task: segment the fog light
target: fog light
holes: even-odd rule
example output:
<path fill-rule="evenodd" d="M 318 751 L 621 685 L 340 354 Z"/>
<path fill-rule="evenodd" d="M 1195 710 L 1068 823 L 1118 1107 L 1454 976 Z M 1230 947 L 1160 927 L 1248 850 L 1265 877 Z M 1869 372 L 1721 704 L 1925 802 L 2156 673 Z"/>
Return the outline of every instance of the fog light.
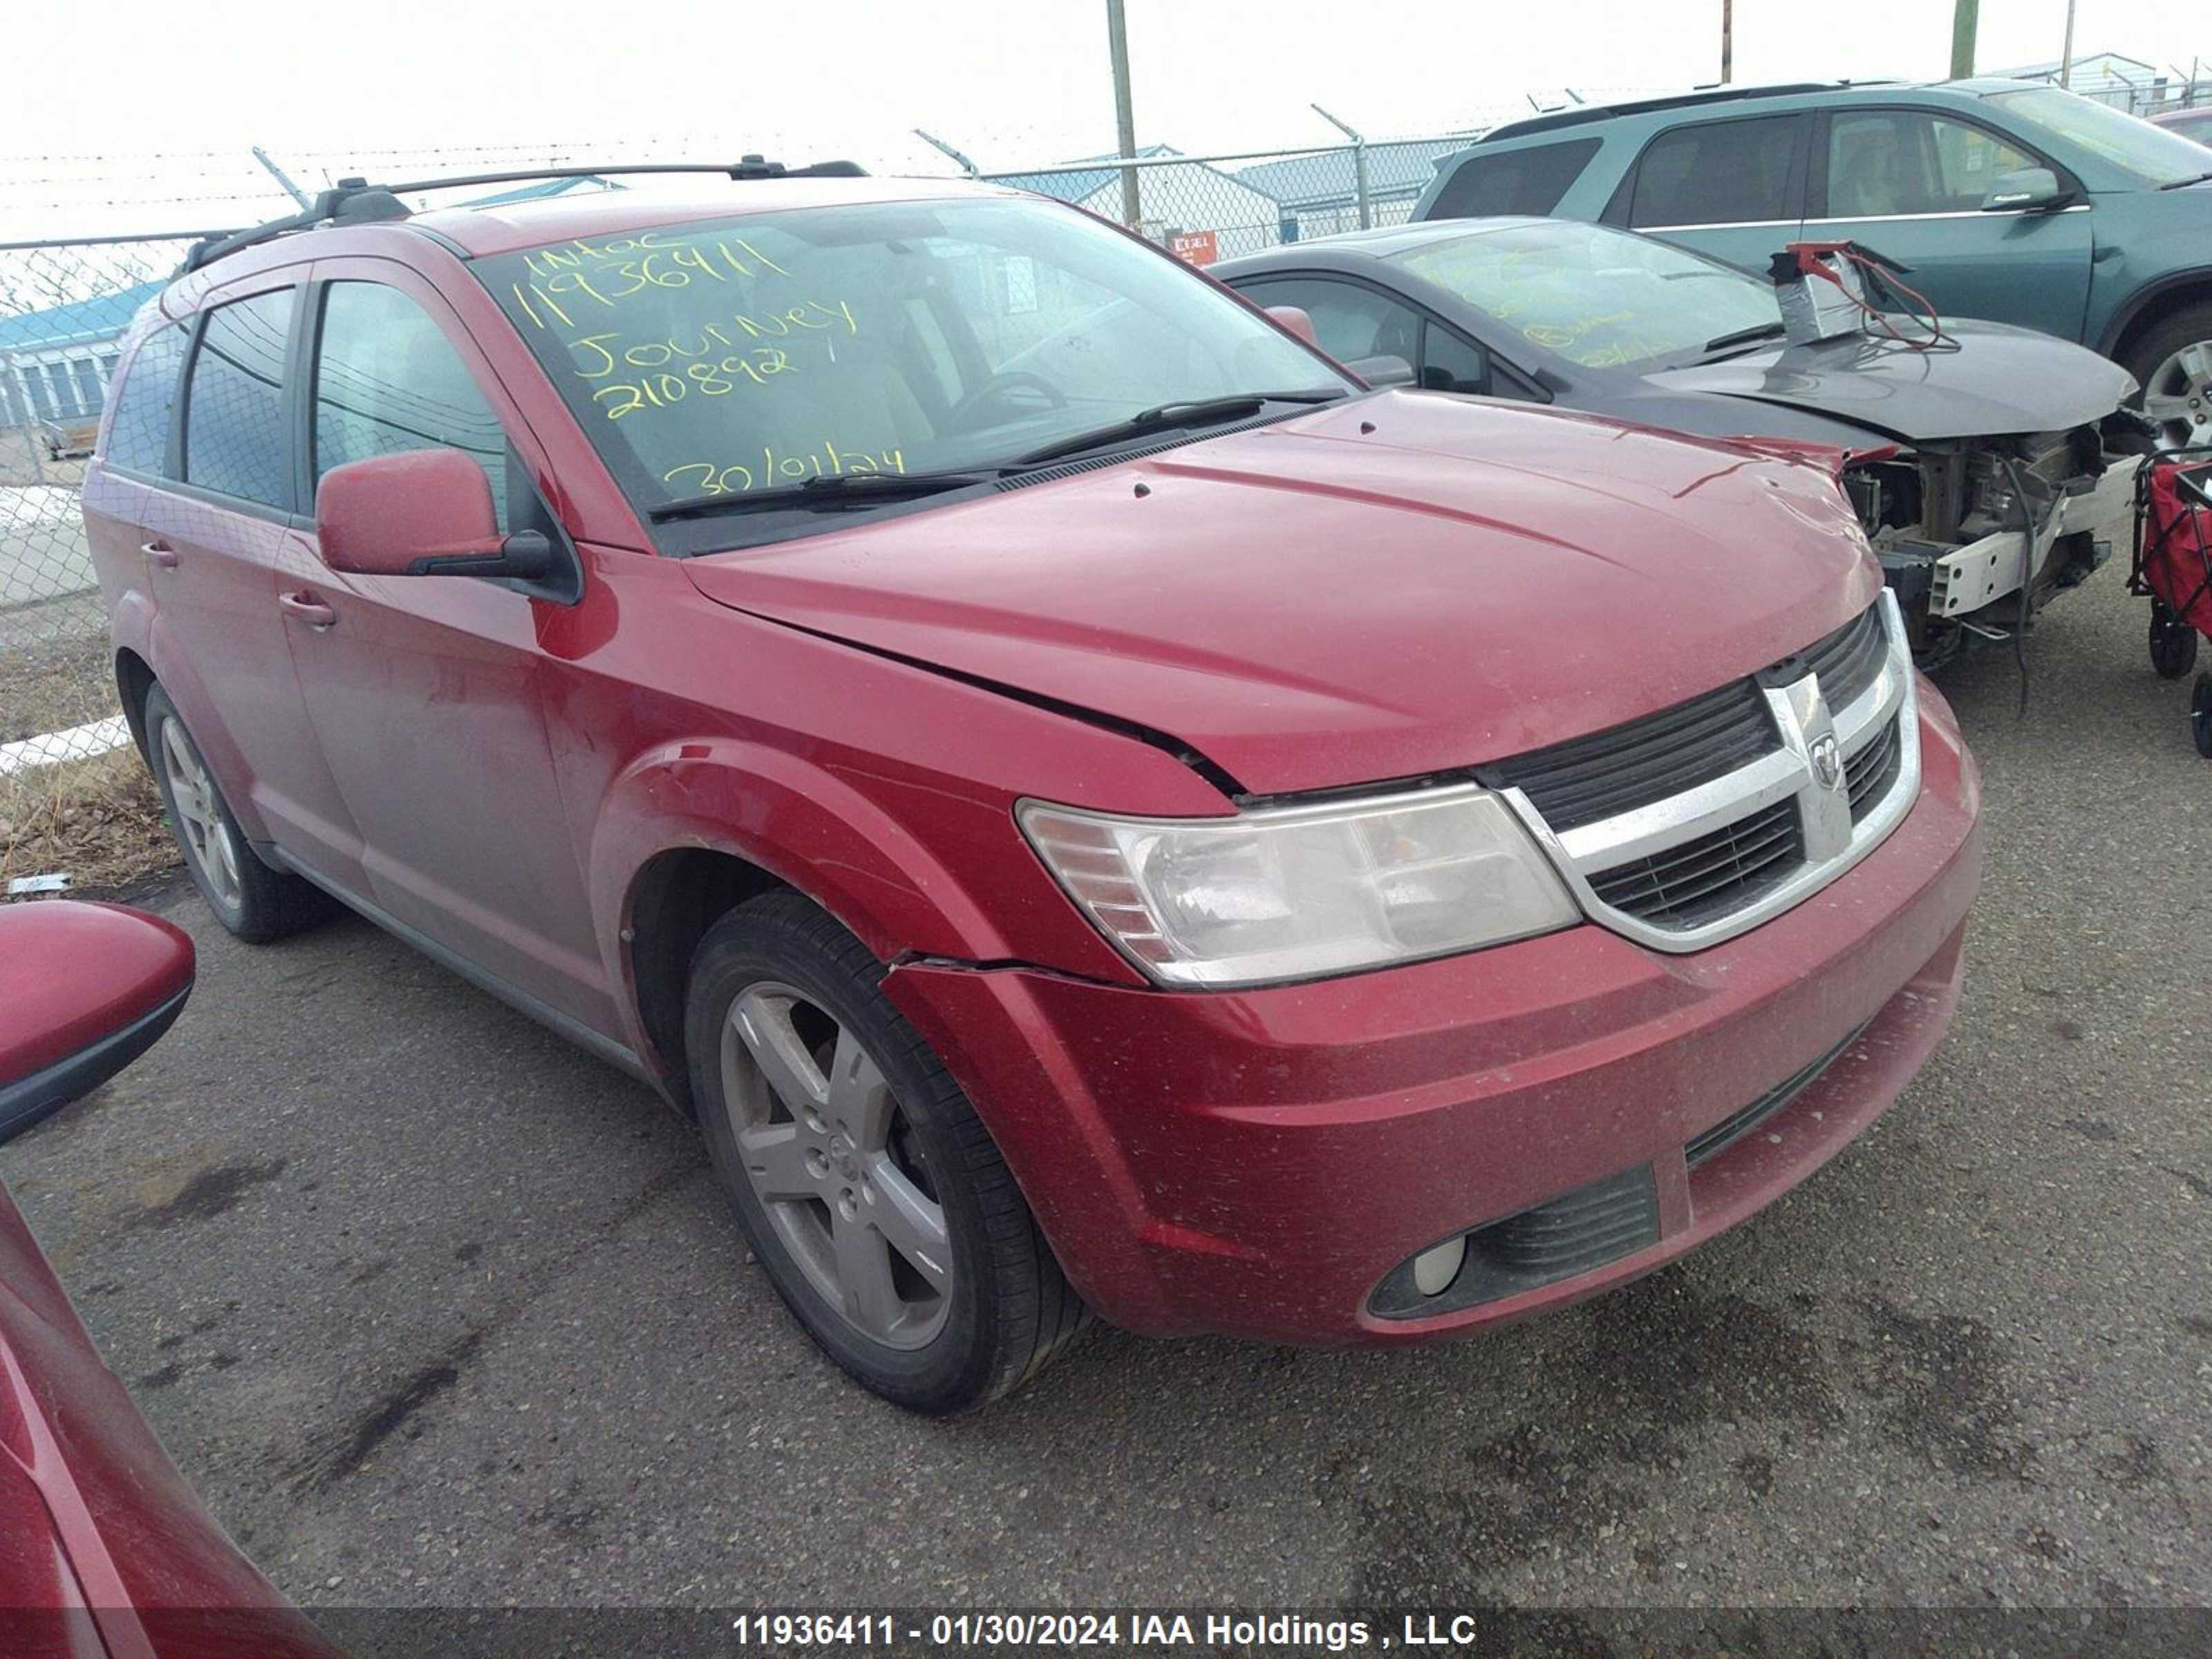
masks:
<path fill-rule="evenodd" d="M 1411 1265 L 1415 1288 L 1424 1296 L 1435 1297 L 1449 1288 L 1459 1274 L 1466 1255 L 1466 1237 L 1462 1234 L 1417 1255 Z"/>

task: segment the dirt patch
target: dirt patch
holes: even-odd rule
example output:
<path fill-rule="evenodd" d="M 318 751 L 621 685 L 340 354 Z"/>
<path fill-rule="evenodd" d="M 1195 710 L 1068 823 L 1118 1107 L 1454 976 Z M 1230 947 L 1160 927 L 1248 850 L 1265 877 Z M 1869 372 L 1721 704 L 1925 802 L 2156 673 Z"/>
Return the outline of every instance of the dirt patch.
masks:
<path fill-rule="evenodd" d="M 0 744 L 58 732 L 117 714 L 119 711 L 111 650 L 104 635 L 45 641 L 8 650 L 0 658 Z"/>
<path fill-rule="evenodd" d="M 246 1162 L 196 1169 L 180 1181 L 173 1172 L 152 1176 L 140 1185 L 143 1206 L 130 1224 L 135 1227 L 164 1228 L 182 1221 L 211 1218 L 236 1206 L 253 1188 L 279 1178 L 286 1167 L 286 1160 L 280 1158 L 260 1162 Z"/>
<path fill-rule="evenodd" d="M 484 1333 L 471 1329 L 442 1353 L 398 1382 L 361 1414 L 343 1442 L 319 1453 L 295 1472 L 294 1491 L 303 1496 L 324 1491 L 365 1468 L 380 1447 L 398 1433 L 410 1439 L 419 1437 L 425 1429 L 417 1414 L 457 1383 L 481 1347 Z"/>
<path fill-rule="evenodd" d="M 71 892 L 127 887 L 174 869 L 180 863 L 157 789 L 135 748 L 127 747 L 88 759 L 0 775 L 0 884 L 15 878 L 56 872 L 70 875 Z"/>

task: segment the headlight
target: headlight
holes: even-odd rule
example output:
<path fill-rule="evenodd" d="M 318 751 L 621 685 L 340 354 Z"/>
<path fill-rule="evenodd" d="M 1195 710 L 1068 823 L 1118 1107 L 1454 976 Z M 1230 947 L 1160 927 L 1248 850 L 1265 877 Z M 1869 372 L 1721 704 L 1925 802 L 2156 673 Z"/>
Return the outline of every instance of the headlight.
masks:
<path fill-rule="evenodd" d="M 1018 807 L 1018 822 L 1046 866 L 1110 940 L 1152 979 L 1169 985 L 1243 985 L 1302 979 L 1462 951 L 1563 927 L 1580 916 L 1560 880 L 1504 805 L 1487 791 L 1468 785 L 1358 800 L 1260 810 L 1223 819 L 1149 819 L 1112 817 L 1030 801 Z"/>

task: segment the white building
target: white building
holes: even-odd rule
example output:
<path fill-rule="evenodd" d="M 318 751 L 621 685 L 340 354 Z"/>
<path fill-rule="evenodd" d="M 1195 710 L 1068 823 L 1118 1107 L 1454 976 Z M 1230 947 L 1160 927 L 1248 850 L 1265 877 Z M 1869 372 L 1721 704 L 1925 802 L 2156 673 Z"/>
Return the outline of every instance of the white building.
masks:
<path fill-rule="evenodd" d="M 1139 229 L 1145 236 L 1167 246 L 1176 237 L 1211 233 L 1214 257 L 1224 259 L 1273 246 L 1279 239 L 1280 204 L 1271 195 L 1205 162 L 1192 162 L 1134 168 L 1139 196 Z M 1115 155 L 1087 158 L 1066 170 L 985 175 L 988 181 L 1056 198 L 1119 222 L 1123 217 L 1122 170 Z M 1140 148 L 1137 158 L 1156 160 L 1180 155 L 1182 152 L 1164 144 Z"/>

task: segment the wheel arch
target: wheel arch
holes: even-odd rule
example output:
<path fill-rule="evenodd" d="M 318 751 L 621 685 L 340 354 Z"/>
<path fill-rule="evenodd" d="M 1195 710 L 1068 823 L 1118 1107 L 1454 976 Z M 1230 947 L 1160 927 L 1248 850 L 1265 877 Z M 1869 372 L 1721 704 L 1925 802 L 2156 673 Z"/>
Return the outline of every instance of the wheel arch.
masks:
<path fill-rule="evenodd" d="M 133 659 L 146 677 L 138 690 L 136 704 L 125 704 L 143 754 L 147 753 L 143 729 L 144 701 L 148 690 L 157 684 L 179 711 L 203 759 L 249 842 L 264 842 L 274 839 L 244 782 L 252 773 L 188 657 L 176 648 L 156 612 L 127 630 L 125 619 L 133 615 L 125 605 L 117 610 L 111 631 L 117 644 L 118 690 L 122 689 L 125 654 Z"/>
<path fill-rule="evenodd" d="M 629 1042 L 679 1107 L 690 1110 L 690 1088 L 683 1042 L 684 1004 L 691 957 L 706 931 L 732 908 L 763 893 L 788 887 L 820 907 L 887 965 L 910 953 L 990 960 L 1007 953 L 1004 939 L 945 869 L 883 807 L 828 772 L 781 751 L 719 737 L 662 744 L 623 770 L 607 791 L 592 837 L 589 884 Z"/>
<path fill-rule="evenodd" d="M 2212 265 L 2176 274 L 2148 284 L 2127 299 L 2107 325 L 2100 353 L 2116 361 L 2121 361 L 2144 333 L 2179 309 L 2193 303 L 2212 301 Z"/>
<path fill-rule="evenodd" d="M 650 858 L 632 881 L 623 939 L 625 974 L 635 1015 L 650 1047 L 645 1056 L 674 1102 L 686 1115 L 695 1115 L 684 1042 L 684 1014 L 690 963 L 701 940 L 714 922 L 738 905 L 763 894 L 787 888 L 788 884 L 758 864 L 721 848 L 696 845 L 666 848 Z"/>
<path fill-rule="evenodd" d="M 116 649 L 114 671 L 120 705 L 136 747 L 150 768 L 152 761 L 147 741 L 144 713 L 145 698 L 157 679 L 149 663 L 138 652 L 127 646 Z"/>

